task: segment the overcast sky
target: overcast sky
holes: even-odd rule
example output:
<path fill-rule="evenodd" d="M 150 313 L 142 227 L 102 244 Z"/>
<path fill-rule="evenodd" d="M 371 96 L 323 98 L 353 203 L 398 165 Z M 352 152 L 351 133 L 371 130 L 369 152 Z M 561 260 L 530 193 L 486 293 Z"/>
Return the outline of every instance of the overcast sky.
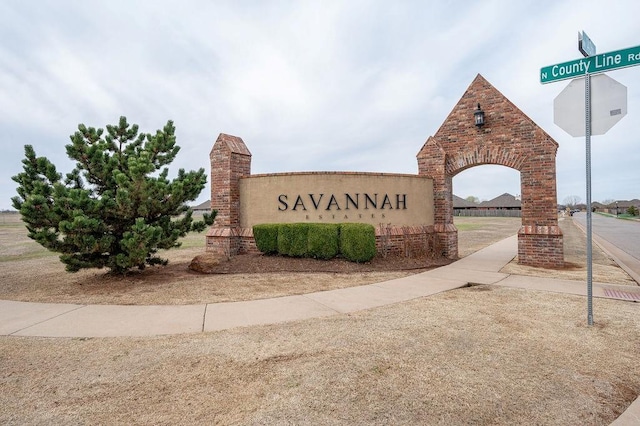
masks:
<path fill-rule="evenodd" d="M 80 122 L 97 128 L 116 123 L 122 114 L 146 132 L 154 132 L 170 119 L 174 121 L 181 150 L 171 169 L 210 169 L 208 155 L 219 132 L 242 137 L 252 154 L 252 173 L 299 171 L 357 171 L 417 173 L 416 155 L 428 137 L 433 136 L 478 72 L 560 143 L 557 161 L 558 201 L 574 195 L 586 201 L 585 138 L 570 136 L 553 123 L 553 100 L 570 81 L 540 85 L 540 67 L 580 58 L 577 48 L 577 33 L 584 29 L 601 53 L 640 45 L 640 1 L 616 1 L 356 1 L 181 1 L 1 0 L 0 9 L 0 209 L 10 208 L 16 185 L 10 178 L 21 171 L 25 144 L 33 144 L 37 154 L 48 157 L 64 174 L 73 168 L 63 148 Z M 640 198 L 640 66 L 607 73 L 628 88 L 628 114 L 604 136 L 592 137 L 592 200 Z M 453 178 L 454 194 L 487 200 L 505 193 L 520 194 L 520 172 L 500 166 L 479 166 Z M 208 185 L 197 201 L 209 199 Z"/>

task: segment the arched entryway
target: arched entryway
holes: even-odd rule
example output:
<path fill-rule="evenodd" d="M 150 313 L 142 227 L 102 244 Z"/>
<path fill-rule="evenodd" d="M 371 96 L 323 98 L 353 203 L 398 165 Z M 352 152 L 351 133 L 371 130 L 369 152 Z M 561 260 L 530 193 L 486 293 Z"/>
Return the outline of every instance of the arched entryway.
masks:
<path fill-rule="evenodd" d="M 450 258 L 458 258 L 457 230 L 453 223 L 453 193 L 452 180 L 455 175 L 473 166 L 487 164 L 503 165 L 521 171 L 522 225 L 518 235 L 518 254 L 520 263 L 533 266 L 556 267 L 564 265 L 562 233 L 558 227 L 555 160 L 558 144 L 545 132 L 486 80 L 479 73 L 434 136 L 429 137 L 417 156 L 419 173 L 434 180 L 435 226 L 444 255 Z M 485 124 L 481 127 L 475 126 L 474 113 L 479 102 L 485 114 Z"/>

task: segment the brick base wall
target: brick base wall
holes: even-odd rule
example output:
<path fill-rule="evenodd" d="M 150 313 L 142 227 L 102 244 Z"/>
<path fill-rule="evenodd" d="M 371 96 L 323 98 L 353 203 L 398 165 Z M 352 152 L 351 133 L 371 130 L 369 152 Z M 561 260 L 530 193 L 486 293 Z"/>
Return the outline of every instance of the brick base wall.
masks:
<path fill-rule="evenodd" d="M 434 231 L 433 226 L 420 226 L 404 227 L 384 226 L 385 225 L 376 227 L 376 246 L 379 255 L 383 256 L 392 255 L 412 258 L 428 256 L 433 257 L 439 255 L 439 244 L 437 236 Z"/>
<path fill-rule="evenodd" d="M 439 257 L 443 251 L 439 235 L 434 232 L 433 226 L 396 227 L 392 226 L 378 226 L 376 230 L 376 244 L 378 255 L 383 256 L 393 255 L 413 258 L 426 256 L 431 257 Z M 259 253 L 253 235 L 252 228 L 219 228 L 211 227 L 206 236 L 206 251 L 229 257 L 234 255 Z M 457 232 L 455 236 L 457 244 Z"/>
<path fill-rule="evenodd" d="M 223 227 L 213 225 L 208 231 L 206 235 L 206 251 L 228 257 L 230 257 L 237 254 L 240 248 L 238 238 L 240 232 L 240 228 Z"/>
<path fill-rule="evenodd" d="M 434 230 L 436 233 L 438 243 L 439 255 L 449 259 L 458 259 L 458 231 L 454 224 L 438 224 L 434 226 Z"/>
<path fill-rule="evenodd" d="M 522 226 L 518 233 L 518 260 L 520 264 L 539 267 L 552 268 L 560 268 L 564 266 L 563 245 L 563 237 L 559 226 Z"/>

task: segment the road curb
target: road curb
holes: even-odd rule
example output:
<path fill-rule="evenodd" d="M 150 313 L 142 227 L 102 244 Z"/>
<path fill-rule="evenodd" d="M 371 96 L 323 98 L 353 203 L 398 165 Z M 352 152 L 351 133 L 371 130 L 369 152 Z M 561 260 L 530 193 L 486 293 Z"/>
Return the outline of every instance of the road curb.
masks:
<path fill-rule="evenodd" d="M 610 257 L 640 286 L 640 274 L 632 269 L 629 264 L 633 262 L 638 262 L 637 260 L 617 247 L 613 244 L 603 239 L 603 238 L 592 232 L 592 239 L 598 246 L 604 252 Z M 586 230 L 581 223 L 577 221 L 573 221 L 574 224 L 586 234 Z"/>

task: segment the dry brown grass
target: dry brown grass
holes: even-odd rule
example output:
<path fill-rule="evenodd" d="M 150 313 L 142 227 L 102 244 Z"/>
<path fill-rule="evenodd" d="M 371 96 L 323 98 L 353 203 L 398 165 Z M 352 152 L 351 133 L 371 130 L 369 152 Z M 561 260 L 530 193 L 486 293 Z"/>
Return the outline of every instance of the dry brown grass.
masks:
<path fill-rule="evenodd" d="M 358 425 L 381 424 L 451 425 L 458 424 L 497 425 L 531 424 L 548 425 L 607 425 L 640 393 L 640 374 L 636 363 L 640 347 L 640 304 L 596 299 L 597 327 L 587 328 L 584 319 L 585 302 L 582 297 L 479 286 L 349 315 L 210 333 L 150 338 L 77 339 L 0 338 L 0 424 L 341 424 Z"/>
<path fill-rule="evenodd" d="M 637 365 L 640 348 L 640 303 L 594 299 L 595 327 L 586 327 L 586 302 L 582 297 L 487 286 L 476 286 L 348 315 L 208 333 L 148 338 L 60 339 L 0 337 L 0 424 L 330 424 L 503 425 L 526 424 L 555 425 L 608 425 L 640 394 L 640 370 Z M 461 253 L 469 245 L 502 237 L 490 220 L 460 231 Z M 33 259 L 14 260 L 33 281 L 51 279 L 45 270 L 59 261 L 46 255 Z M 3 287 L 10 267 L 1 262 Z M 164 286 L 150 288 L 141 286 L 151 293 L 170 290 Z M 135 283 L 120 292 L 123 299 Z M 190 258 L 187 249 L 175 253 Z"/>

